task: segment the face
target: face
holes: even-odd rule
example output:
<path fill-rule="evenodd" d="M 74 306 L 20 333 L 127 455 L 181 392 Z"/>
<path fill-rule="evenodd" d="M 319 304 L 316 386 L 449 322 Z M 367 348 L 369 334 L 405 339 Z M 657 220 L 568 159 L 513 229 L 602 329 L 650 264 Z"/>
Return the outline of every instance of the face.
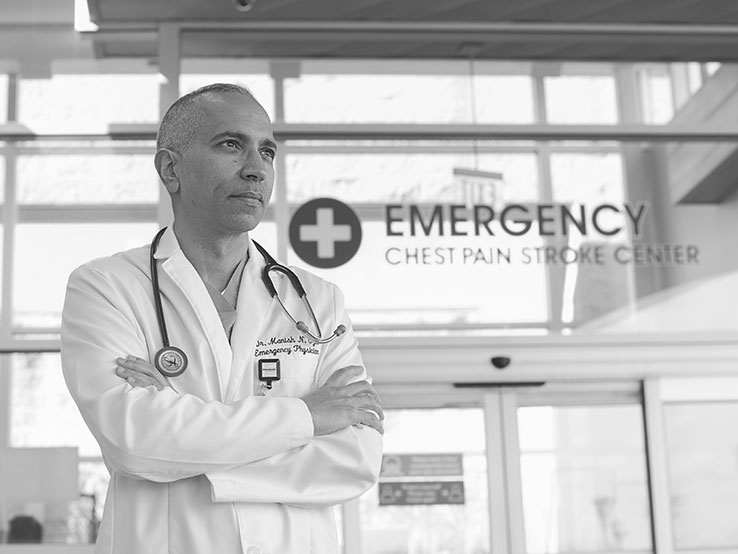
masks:
<path fill-rule="evenodd" d="M 251 98 L 237 93 L 222 94 L 200 98 L 200 106 L 204 112 L 204 122 L 197 128 L 190 144 L 179 156 L 174 168 L 179 184 L 178 190 L 173 194 L 174 213 L 178 224 L 195 225 L 202 234 L 233 235 L 251 231 L 261 220 L 273 190 L 276 147 L 270 120 L 261 106 Z"/>

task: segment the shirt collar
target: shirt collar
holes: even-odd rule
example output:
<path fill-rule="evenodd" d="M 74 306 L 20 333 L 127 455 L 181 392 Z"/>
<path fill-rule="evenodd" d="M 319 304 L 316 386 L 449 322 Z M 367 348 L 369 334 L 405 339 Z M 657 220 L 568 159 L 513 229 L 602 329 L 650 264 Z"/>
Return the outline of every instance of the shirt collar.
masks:
<path fill-rule="evenodd" d="M 173 230 L 173 226 L 169 225 L 160 240 L 154 255 L 155 259 L 166 259 L 172 256 L 181 250 L 179 243 Z"/>
<path fill-rule="evenodd" d="M 242 276 L 248 274 L 248 279 L 253 280 L 260 279 L 261 274 L 266 263 L 263 257 L 256 248 L 250 236 L 249 236 L 247 252 L 244 257 L 243 261 L 244 265 L 240 270 Z M 181 247 L 173 230 L 173 226 L 169 225 L 162 236 L 154 256 L 155 259 L 162 260 L 170 258 L 181 251 Z"/>

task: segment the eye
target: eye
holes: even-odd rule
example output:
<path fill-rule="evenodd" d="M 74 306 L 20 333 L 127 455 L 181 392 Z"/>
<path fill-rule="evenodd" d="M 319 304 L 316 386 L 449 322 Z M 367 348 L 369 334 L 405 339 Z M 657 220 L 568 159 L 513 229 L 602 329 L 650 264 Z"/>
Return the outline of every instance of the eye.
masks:
<path fill-rule="evenodd" d="M 263 148 L 261 151 L 262 155 L 267 156 L 270 160 L 274 160 L 276 156 L 276 152 L 274 149 L 270 148 Z"/>
<path fill-rule="evenodd" d="M 240 149 L 240 143 L 237 141 L 233 139 L 227 139 L 220 144 L 222 144 L 228 148 L 235 149 Z"/>

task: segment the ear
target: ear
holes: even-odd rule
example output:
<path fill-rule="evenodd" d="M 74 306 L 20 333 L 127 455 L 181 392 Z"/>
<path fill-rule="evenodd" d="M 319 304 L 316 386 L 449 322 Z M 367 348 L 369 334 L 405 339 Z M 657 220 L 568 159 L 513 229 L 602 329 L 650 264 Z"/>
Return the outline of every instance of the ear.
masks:
<path fill-rule="evenodd" d="M 175 167 L 179 159 L 178 153 L 168 149 L 160 149 L 155 153 L 154 163 L 156 170 L 162 182 L 170 195 L 178 191 L 180 183 L 175 171 Z"/>

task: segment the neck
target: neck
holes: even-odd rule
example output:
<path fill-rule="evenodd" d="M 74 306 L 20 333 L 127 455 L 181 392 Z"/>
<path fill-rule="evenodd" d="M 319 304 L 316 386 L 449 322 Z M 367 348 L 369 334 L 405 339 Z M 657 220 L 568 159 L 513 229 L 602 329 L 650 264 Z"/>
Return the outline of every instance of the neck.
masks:
<path fill-rule="evenodd" d="M 225 288 L 235 268 L 245 255 L 248 248 L 248 232 L 233 235 L 201 232 L 185 224 L 175 221 L 173 230 L 182 250 L 201 278 L 220 290 Z"/>

